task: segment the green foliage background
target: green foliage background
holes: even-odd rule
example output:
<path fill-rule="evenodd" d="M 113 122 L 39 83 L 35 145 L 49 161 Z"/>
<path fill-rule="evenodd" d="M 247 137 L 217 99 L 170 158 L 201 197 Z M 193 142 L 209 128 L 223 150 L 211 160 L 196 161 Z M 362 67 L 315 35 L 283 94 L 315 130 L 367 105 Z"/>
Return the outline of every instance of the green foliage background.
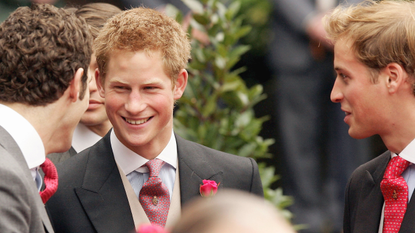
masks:
<path fill-rule="evenodd" d="M 240 75 L 247 68 L 243 67 L 235 69 L 235 65 L 240 61 L 242 55 L 248 52 L 252 46 L 239 43 L 242 37 L 252 41 L 256 50 L 263 50 L 265 41 L 254 43 L 256 35 L 267 28 L 265 27 L 258 27 L 253 31 L 247 22 L 251 24 L 253 19 L 262 19 L 257 24 L 262 25 L 268 20 L 257 16 L 261 16 L 260 12 L 250 7 L 250 3 L 256 3 L 259 8 L 269 7 L 264 1 L 244 0 L 238 0 L 227 2 L 216 0 L 183 0 L 193 13 L 189 29 L 192 41 L 192 59 L 188 66 L 189 77 L 188 84 L 184 95 L 180 100 L 175 114 L 174 127 L 176 133 L 185 138 L 194 141 L 212 148 L 241 156 L 254 158 L 258 163 L 264 190 L 265 198 L 275 204 L 287 218 L 291 218 L 291 213 L 284 209 L 293 202 L 290 197 L 284 196 L 281 188 L 271 189 L 272 184 L 279 178 L 275 173 L 275 167 L 265 165 L 265 160 L 272 157 L 267 148 L 274 143 L 274 139 L 264 139 L 259 135 L 262 128 L 262 124 L 270 118 L 266 116 L 257 118 L 253 107 L 266 98 L 262 85 L 258 84 L 248 87 Z M 184 18 L 174 7 L 170 6 L 166 9 L 167 14 L 175 16 L 180 23 Z M 193 36 L 194 29 L 204 33 L 209 38 L 209 43 L 203 42 Z"/>

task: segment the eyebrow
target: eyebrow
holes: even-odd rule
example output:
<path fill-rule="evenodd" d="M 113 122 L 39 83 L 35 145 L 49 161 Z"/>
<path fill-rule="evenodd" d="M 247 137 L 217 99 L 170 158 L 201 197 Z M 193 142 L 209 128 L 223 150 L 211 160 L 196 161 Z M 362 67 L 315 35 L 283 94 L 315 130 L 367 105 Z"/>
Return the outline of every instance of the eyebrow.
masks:
<path fill-rule="evenodd" d="M 145 85 L 152 84 L 158 84 L 163 82 L 158 78 L 152 78 L 142 83 Z"/>
<path fill-rule="evenodd" d="M 336 71 L 342 71 L 345 69 L 338 66 L 335 66 L 334 69 Z"/>

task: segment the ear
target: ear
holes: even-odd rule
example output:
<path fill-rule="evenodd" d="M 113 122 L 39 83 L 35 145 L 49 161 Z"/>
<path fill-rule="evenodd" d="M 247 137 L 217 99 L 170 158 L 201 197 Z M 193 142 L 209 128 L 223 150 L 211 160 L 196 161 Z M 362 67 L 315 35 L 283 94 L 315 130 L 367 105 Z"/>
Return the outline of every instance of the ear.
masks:
<path fill-rule="evenodd" d="M 396 63 L 390 63 L 385 67 L 383 71 L 386 79 L 387 88 L 389 93 L 396 93 L 399 89 L 405 82 L 407 77 L 406 72 L 402 66 Z"/>
<path fill-rule="evenodd" d="M 173 91 L 174 96 L 174 100 L 176 100 L 180 99 L 184 92 L 187 85 L 188 75 L 187 71 L 184 69 L 182 69 L 178 76 L 178 78 L 175 84 L 174 91 Z"/>
<path fill-rule="evenodd" d="M 83 68 L 79 68 L 75 73 L 74 77 L 69 86 L 69 94 L 72 101 L 75 102 L 78 100 L 82 86 L 82 77 L 84 72 Z"/>
<path fill-rule="evenodd" d="M 105 97 L 105 93 L 104 88 L 101 81 L 102 80 L 102 76 L 101 76 L 99 71 L 98 68 L 97 68 L 94 73 L 95 77 L 96 84 L 99 95 L 103 98 Z"/>

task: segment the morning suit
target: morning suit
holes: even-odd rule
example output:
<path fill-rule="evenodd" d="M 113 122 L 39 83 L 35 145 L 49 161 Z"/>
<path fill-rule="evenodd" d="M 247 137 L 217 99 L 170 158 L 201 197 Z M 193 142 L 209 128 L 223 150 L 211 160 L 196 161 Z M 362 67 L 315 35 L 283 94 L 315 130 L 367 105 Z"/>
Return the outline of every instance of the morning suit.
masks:
<path fill-rule="evenodd" d="M 55 164 L 62 162 L 77 154 L 79 152 L 91 146 L 101 139 L 101 136 L 98 135 L 92 131 L 83 124 L 79 123 L 75 128 L 72 138 L 72 144 L 71 148 L 67 151 L 60 153 L 52 153 L 47 155 L 48 158 Z"/>
<path fill-rule="evenodd" d="M 333 63 L 333 52 L 325 48 L 317 42 L 312 43 L 306 31 L 306 22 L 313 16 L 319 14 L 317 0 L 271 0 L 273 11 L 270 22 L 272 34 L 268 51 L 269 66 L 275 78 L 275 87 L 269 91 L 275 105 L 273 114 L 277 127 L 278 148 L 281 161 L 280 165 L 284 194 L 294 197 L 295 203 L 288 208 L 296 215 L 293 220 L 295 224 L 307 224 L 308 228 L 299 232 L 322 232 L 322 224 L 328 222 L 335 232 L 340 231 L 342 224 L 342 219 L 344 191 L 347 181 L 354 169 L 361 164 L 368 161 L 370 157 L 369 145 L 367 140 L 357 140 L 350 137 L 347 132 L 348 126 L 343 122 L 344 114 L 341 110 L 339 104 L 335 104 L 330 101 L 330 94 L 335 78 Z M 347 0 L 352 3 L 358 0 Z M 335 0 L 334 5 L 339 3 Z"/>
<path fill-rule="evenodd" d="M 21 233 L 28 232 L 34 232 L 38 233 L 45 232 L 53 232 L 53 230 L 44 206 L 39 194 L 35 183 L 29 169 L 26 161 L 22 153 L 17 144 L 8 132 L 0 126 L 0 175 L 1 179 L 0 184 L 0 232 L 17 232 Z"/>
<path fill-rule="evenodd" d="M 386 151 L 386 152 L 372 160 L 362 165 L 355 170 L 350 178 L 346 189 L 346 193 L 344 217 L 344 233 L 358 233 L 362 232 L 377 233 L 379 228 L 384 199 L 380 188 L 380 184 L 387 166 L 391 158 L 391 151 Z M 411 198 L 402 222 L 401 227 L 399 232 L 404 233 L 410 233 L 415 232 L 414 222 L 415 220 L 415 202 L 414 198 Z"/>
<path fill-rule="evenodd" d="M 134 232 L 135 227 L 125 189 L 111 148 L 110 137 L 110 132 L 96 144 L 57 166 L 60 184 L 57 193 L 48 201 L 47 206 L 56 232 Z M 262 186 L 257 165 L 253 159 L 232 155 L 211 149 L 193 142 L 188 141 L 176 135 L 176 139 L 178 154 L 178 161 L 181 205 L 186 204 L 191 199 L 200 195 L 199 189 L 203 179 L 214 180 L 220 184 L 219 188 L 230 188 L 242 190 L 263 196 Z"/>
<path fill-rule="evenodd" d="M 73 147 L 71 147 L 68 151 L 60 153 L 52 153 L 47 155 L 47 159 L 48 157 L 56 166 L 56 164 L 64 161 L 77 154 L 77 153 Z"/>

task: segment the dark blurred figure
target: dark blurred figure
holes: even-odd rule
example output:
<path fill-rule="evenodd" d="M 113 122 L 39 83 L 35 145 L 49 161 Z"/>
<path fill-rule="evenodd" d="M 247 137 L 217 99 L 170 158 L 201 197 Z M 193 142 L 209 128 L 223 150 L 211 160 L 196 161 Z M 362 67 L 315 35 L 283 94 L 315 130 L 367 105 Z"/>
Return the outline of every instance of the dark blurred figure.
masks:
<path fill-rule="evenodd" d="M 285 194 L 293 196 L 295 203 L 289 208 L 295 215 L 294 224 L 307 224 L 308 228 L 300 232 L 340 232 L 342 221 L 344 190 L 349 176 L 356 167 L 368 160 L 371 156 L 369 140 L 356 140 L 349 137 L 347 133 L 348 126 L 343 122 L 344 114 L 336 104 L 330 102 L 330 93 L 335 77 L 333 66 L 333 47 L 327 39 L 321 20 L 322 16 L 340 3 L 336 1 L 302 0 L 272 0 L 274 11 L 272 21 L 273 38 L 269 50 L 269 65 L 273 71 L 276 83 L 273 93 L 276 106 L 274 113 L 278 131 L 277 137 L 281 143 L 276 145 L 280 150 L 282 183 Z M 349 4 L 357 1 L 349 0 Z"/>

